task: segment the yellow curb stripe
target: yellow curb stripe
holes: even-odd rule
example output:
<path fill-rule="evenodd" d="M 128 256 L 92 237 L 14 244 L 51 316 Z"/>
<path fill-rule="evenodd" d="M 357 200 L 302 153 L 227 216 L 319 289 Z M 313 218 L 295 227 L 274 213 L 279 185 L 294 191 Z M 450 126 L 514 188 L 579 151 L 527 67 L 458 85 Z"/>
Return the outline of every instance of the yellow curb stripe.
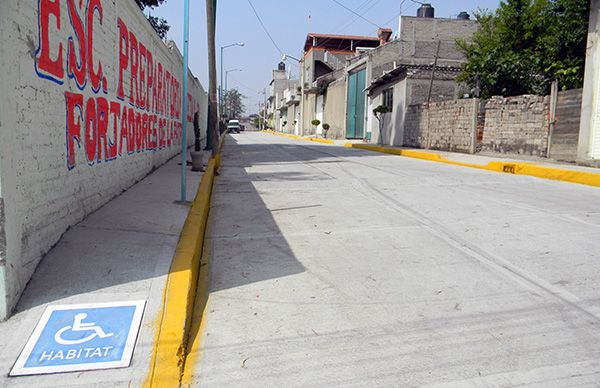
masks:
<path fill-rule="evenodd" d="M 596 187 L 600 187 L 600 173 L 596 173 L 543 166 L 528 162 L 515 162 L 493 161 L 483 165 L 453 161 L 445 158 L 441 155 L 436 153 L 402 149 L 392 147 L 378 146 L 363 144 L 345 143 L 344 147 L 361 149 L 371 151 L 414 158 L 438 162 L 453 165 L 503 173 L 507 173 L 517 175 L 525 175 L 534 177 L 587 185 Z"/>
<path fill-rule="evenodd" d="M 188 350 L 185 362 L 183 374 L 181 382 L 181 387 L 190 387 L 193 381 L 193 376 L 203 354 L 201 347 L 203 334 L 205 329 L 209 292 L 209 284 L 210 262 L 212 251 L 211 239 L 207 238 L 205 241 L 201 260 L 200 269 L 194 305 L 192 325 L 190 332 L 190 338 L 191 342 L 188 346 Z M 207 235 L 210 235 L 211 225 L 209 220 L 207 231 Z"/>
<path fill-rule="evenodd" d="M 148 375 L 144 383 L 144 387 L 177 387 L 180 383 L 187 353 L 187 343 L 191 325 L 198 284 L 199 274 L 203 274 L 201 267 L 201 258 L 210 207 L 211 197 L 215 174 L 218 168 L 220 150 L 223 146 L 225 136 L 221 138 L 217 158 L 210 159 L 200 183 L 191 207 L 183 226 L 171 265 L 163 294 L 162 305 L 155 323 L 155 337 Z M 208 279 L 202 278 L 203 287 L 207 287 Z"/>
<path fill-rule="evenodd" d="M 262 130 L 261 132 L 267 133 L 296 140 L 302 140 L 322 143 L 325 144 L 334 145 L 335 143 L 333 140 L 310 137 L 302 137 L 295 135 L 278 132 L 273 131 L 269 130 Z"/>

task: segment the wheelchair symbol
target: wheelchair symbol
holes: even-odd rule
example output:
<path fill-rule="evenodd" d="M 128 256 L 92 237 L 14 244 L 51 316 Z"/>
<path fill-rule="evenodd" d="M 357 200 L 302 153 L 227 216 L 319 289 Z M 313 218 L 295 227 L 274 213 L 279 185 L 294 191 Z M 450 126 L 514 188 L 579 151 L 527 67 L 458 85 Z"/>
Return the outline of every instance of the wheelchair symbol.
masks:
<path fill-rule="evenodd" d="M 54 338 L 57 343 L 63 345 L 74 345 L 87 342 L 97 337 L 102 338 L 112 337 L 115 333 L 105 333 L 101 327 L 92 322 L 90 323 L 83 323 L 82 321 L 87 318 L 87 314 L 83 313 L 75 315 L 73 325 L 64 327 L 57 331 Z M 88 331 L 93 332 L 83 338 L 75 340 L 70 340 L 62 338 L 62 334 L 70 330 L 73 332 L 81 332 Z"/>

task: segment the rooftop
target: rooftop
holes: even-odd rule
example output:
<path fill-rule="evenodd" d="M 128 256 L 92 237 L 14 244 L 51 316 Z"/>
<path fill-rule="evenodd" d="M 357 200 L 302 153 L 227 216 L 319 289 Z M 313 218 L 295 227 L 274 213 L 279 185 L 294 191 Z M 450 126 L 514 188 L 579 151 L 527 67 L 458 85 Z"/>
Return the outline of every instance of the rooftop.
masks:
<path fill-rule="evenodd" d="M 305 43 L 304 50 L 306 52 L 313 48 L 320 48 L 335 51 L 343 51 L 352 52 L 358 47 L 378 47 L 380 44 L 380 40 L 378 37 L 368 36 L 340 35 L 332 34 L 308 33 Z"/>

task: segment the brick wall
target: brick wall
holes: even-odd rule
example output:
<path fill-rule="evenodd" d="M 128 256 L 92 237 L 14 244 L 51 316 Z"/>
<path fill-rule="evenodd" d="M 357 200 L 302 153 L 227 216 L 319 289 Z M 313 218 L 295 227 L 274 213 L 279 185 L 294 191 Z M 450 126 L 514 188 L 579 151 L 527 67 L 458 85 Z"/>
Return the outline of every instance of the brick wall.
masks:
<path fill-rule="evenodd" d="M 182 56 L 173 43 L 164 43 L 155 33 L 133 0 L 101 0 L 82 2 L 62 0 L 44 1 L 4 1 L 0 2 L 0 159 L 6 229 L 6 260 L 0 263 L 0 273 L 5 272 L 0 282 L 0 320 L 10 313 L 41 258 L 67 229 L 180 152 L 182 137 L 181 116 Z M 193 143 L 192 115 L 198 110 L 201 124 L 206 122 L 206 94 L 197 79 L 189 73 L 189 90 L 188 145 Z"/>
<path fill-rule="evenodd" d="M 524 154 L 545 157 L 547 153 L 549 122 L 549 96 L 539 96 L 526 95 L 513 97 L 494 97 L 488 100 L 485 106 L 486 114 L 482 145 L 482 151 L 511 154 Z"/>
<path fill-rule="evenodd" d="M 476 124 L 475 117 L 479 100 L 467 99 L 431 103 L 428 109 L 426 104 L 408 105 L 404 123 L 404 145 L 411 147 L 425 148 L 448 151 L 472 152 L 472 148 Z"/>

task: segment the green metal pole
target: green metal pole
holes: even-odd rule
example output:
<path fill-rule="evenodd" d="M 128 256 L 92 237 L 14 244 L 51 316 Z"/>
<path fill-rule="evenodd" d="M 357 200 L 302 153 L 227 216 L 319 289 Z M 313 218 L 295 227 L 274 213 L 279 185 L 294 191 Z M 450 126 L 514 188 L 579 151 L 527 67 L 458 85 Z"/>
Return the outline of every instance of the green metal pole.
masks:
<path fill-rule="evenodd" d="M 183 77 L 182 84 L 183 82 L 182 101 L 182 143 L 181 166 L 181 202 L 184 203 L 187 199 L 187 183 L 186 179 L 187 169 L 187 115 L 188 75 L 189 53 L 189 0 L 184 0 L 184 52 Z"/>

